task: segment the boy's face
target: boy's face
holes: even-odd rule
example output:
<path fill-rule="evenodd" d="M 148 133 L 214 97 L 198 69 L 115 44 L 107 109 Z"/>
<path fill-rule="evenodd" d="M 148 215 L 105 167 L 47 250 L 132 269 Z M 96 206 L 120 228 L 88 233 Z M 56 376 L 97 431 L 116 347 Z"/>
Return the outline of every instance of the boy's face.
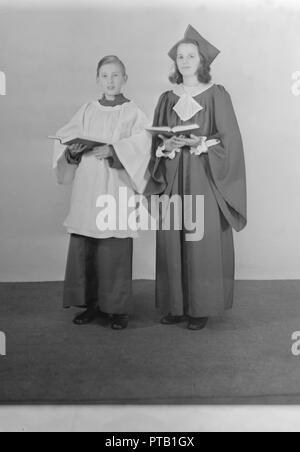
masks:
<path fill-rule="evenodd" d="M 99 78 L 99 82 L 102 89 L 105 95 L 110 96 L 115 96 L 120 94 L 123 86 L 126 82 L 126 77 L 123 72 L 119 64 L 115 63 L 110 63 L 105 65 L 100 69 Z"/>

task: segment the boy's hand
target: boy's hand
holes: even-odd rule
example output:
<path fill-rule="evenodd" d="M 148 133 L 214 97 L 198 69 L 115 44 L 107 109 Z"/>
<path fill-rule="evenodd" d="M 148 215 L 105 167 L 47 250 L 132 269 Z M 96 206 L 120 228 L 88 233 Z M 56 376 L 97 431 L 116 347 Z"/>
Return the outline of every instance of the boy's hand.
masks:
<path fill-rule="evenodd" d="M 112 156 L 112 152 L 110 146 L 108 145 L 103 145 L 105 146 L 101 146 L 94 148 L 92 152 L 91 151 L 91 155 L 93 155 L 99 160 L 103 160 L 108 158 Z"/>

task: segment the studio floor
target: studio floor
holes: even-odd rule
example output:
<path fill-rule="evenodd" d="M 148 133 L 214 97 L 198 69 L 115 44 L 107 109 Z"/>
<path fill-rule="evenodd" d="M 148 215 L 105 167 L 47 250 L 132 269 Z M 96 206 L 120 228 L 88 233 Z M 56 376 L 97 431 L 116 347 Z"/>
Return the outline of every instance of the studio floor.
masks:
<path fill-rule="evenodd" d="M 182 325 L 168 327 L 160 325 L 159 316 L 154 307 L 154 281 L 134 281 L 134 308 L 129 329 L 121 332 L 112 331 L 107 324 L 102 322 L 79 328 L 71 324 L 77 309 L 62 310 L 61 304 L 63 283 L 0 283 L 0 330 L 7 335 L 7 355 L 0 357 L 0 404 L 45 404 L 264 404 L 300 404 L 300 358 L 292 354 L 292 334 L 300 329 L 300 281 L 238 281 L 236 285 L 234 310 L 227 313 L 224 317 L 211 319 L 207 329 L 201 332 L 190 332 Z"/>

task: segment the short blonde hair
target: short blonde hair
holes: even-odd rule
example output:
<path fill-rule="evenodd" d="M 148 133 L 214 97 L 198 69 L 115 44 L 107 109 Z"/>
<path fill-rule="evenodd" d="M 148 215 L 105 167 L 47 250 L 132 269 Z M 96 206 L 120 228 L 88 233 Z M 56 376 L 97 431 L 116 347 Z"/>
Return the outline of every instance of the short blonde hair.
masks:
<path fill-rule="evenodd" d="M 100 75 L 100 71 L 103 66 L 107 64 L 113 64 L 111 63 L 119 64 L 123 73 L 124 77 L 127 77 L 127 72 L 125 64 L 122 62 L 120 58 L 114 55 L 108 55 L 110 56 L 106 56 L 99 61 L 97 68 L 97 77 L 98 79 Z"/>

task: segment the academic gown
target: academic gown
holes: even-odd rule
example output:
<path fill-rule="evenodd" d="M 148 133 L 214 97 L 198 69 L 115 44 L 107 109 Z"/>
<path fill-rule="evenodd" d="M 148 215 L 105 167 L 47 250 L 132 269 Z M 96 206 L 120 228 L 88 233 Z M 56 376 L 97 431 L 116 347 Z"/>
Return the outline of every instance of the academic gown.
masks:
<path fill-rule="evenodd" d="M 171 196 L 179 194 L 184 202 L 184 195 L 204 195 L 204 237 L 200 242 L 186 241 L 185 230 L 157 231 L 157 268 L 156 303 L 164 314 L 185 315 L 192 317 L 208 317 L 221 314 L 233 306 L 235 264 L 233 234 L 233 229 L 240 232 L 246 225 L 247 220 L 246 209 L 246 180 L 244 154 L 242 139 L 230 96 L 222 85 L 212 85 L 193 99 L 203 108 L 188 120 L 182 120 L 175 110 L 181 97 L 175 91 L 168 91 L 161 96 L 155 112 L 154 126 L 173 126 L 199 123 L 201 129 L 194 134 L 209 138 L 219 137 L 220 144 L 213 146 L 200 156 L 192 155 L 189 148 L 184 148 L 173 160 L 156 157 L 157 148 L 161 143 L 158 138 L 153 138 L 152 156 L 150 167 L 151 179 L 146 189 L 146 195 L 165 194 Z"/>

